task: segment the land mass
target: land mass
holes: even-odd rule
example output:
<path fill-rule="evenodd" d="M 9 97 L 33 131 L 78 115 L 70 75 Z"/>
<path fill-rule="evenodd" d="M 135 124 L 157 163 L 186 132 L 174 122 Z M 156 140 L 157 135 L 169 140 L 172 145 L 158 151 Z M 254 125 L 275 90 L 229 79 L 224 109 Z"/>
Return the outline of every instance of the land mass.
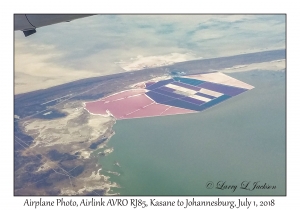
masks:
<path fill-rule="evenodd" d="M 229 71 L 241 70 L 254 64 L 275 65 L 277 60 L 284 63 L 285 55 L 285 50 L 268 51 L 227 57 L 183 62 L 170 65 L 142 70 L 80 80 L 46 89 L 15 95 L 14 114 L 14 195 L 106 195 L 111 194 L 111 187 L 119 187 L 117 183 L 112 183 L 107 176 L 101 175 L 101 155 L 108 155 L 114 148 L 108 148 L 106 144 L 114 133 L 112 128 L 115 123 L 115 118 L 91 115 L 84 109 L 84 102 L 98 99 L 120 91 L 132 89 L 132 85 L 155 78 L 183 72 L 188 75 L 210 72 L 222 69 Z M 108 174 L 119 175 L 109 170 Z"/>

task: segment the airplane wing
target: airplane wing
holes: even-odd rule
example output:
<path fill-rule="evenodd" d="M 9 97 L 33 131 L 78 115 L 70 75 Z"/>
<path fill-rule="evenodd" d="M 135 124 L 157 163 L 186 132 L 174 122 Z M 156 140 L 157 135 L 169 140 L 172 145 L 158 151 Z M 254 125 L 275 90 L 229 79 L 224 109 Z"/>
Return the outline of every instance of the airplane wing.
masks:
<path fill-rule="evenodd" d="M 62 22 L 68 22 L 72 20 L 81 18 L 89 16 L 91 16 L 94 14 L 84 14 L 80 15 L 68 14 L 15 14 L 14 17 L 14 30 L 22 30 L 24 34 L 26 37 L 35 33 L 36 33 L 36 28 Z"/>

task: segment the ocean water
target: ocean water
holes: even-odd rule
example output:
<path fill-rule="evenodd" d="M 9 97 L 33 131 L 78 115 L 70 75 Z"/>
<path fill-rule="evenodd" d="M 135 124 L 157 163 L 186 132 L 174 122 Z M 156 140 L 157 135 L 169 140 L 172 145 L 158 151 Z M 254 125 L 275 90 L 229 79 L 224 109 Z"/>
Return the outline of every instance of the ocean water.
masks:
<path fill-rule="evenodd" d="M 99 163 L 103 166 L 102 173 L 111 176 L 110 180 L 119 184 L 122 188 L 113 188 L 111 193 L 120 193 L 120 195 L 286 195 L 286 144 L 285 71 L 264 71 L 256 70 L 236 73 L 227 74 L 256 87 L 255 88 L 200 113 L 117 121 L 113 129 L 117 132 L 110 140 L 107 145 L 114 148 L 114 152 L 105 157 L 99 157 Z M 113 171 L 121 174 L 119 176 L 105 172 Z M 121 167 L 114 165 L 115 161 L 119 162 Z"/>

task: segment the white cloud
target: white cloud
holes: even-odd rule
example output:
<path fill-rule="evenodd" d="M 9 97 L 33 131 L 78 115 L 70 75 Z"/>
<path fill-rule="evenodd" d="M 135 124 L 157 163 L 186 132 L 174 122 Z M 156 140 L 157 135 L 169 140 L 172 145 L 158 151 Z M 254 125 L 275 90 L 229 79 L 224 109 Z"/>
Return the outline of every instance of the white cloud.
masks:
<path fill-rule="evenodd" d="M 62 23 L 36 29 L 37 33 L 26 38 L 19 32 L 15 32 L 15 72 L 22 73 L 41 78 L 37 82 L 44 83 L 42 77 L 50 77 L 53 81 L 61 82 L 60 75 L 65 75 L 64 81 L 70 81 L 82 75 L 102 75 L 120 72 L 123 70 L 114 63 L 121 60 L 127 60 L 138 55 L 147 56 L 160 56 L 172 53 L 193 53 L 198 57 L 214 57 L 238 54 L 242 52 L 251 52 L 267 49 L 283 48 L 285 44 L 285 16 L 259 15 L 98 15 L 72 21 L 68 23 Z"/>

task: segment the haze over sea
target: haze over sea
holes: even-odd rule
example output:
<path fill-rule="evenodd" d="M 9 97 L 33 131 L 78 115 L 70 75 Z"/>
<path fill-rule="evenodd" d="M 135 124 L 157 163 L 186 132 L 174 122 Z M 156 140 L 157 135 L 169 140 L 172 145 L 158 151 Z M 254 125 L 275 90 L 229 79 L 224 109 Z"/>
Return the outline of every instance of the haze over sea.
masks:
<path fill-rule="evenodd" d="M 200 113 L 181 115 L 136 119 L 118 121 L 114 127 L 116 133 L 108 143 L 108 147 L 114 147 L 114 152 L 105 157 L 100 157 L 100 163 L 103 167 L 102 173 L 111 177 L 111 181 L 118 183 L 121 187 L 112 189 L 112 193 L 119 193 L 123 195 L 285 195 L 285 189 L 286 133 L 285 110 L 285 71 L 251 70 L 253 71 L 230 73 L 228 75 L 254 86 L 255 88 L 238 96 Z M 276 189 L 256 189 L 252 191 L 240 189 L 242 181 L 250 182 L 249 186 L 252 190 L 254 182 L 259 181 L 258 185 L 265 185 L 276 186 Z M 221 183 L 224 183 L 223 187 L 228 186 L 238 186 L 234 189 L 216 189 L 217 186 L 221 187 Z M 213 189 L 206 188 L 209 181 L 214 183 Z M 111 171 L 120 173 L 120 177 L 106 172 Z M 118 161 L 121 167 L 114 165 L 114 161 Z"/>

